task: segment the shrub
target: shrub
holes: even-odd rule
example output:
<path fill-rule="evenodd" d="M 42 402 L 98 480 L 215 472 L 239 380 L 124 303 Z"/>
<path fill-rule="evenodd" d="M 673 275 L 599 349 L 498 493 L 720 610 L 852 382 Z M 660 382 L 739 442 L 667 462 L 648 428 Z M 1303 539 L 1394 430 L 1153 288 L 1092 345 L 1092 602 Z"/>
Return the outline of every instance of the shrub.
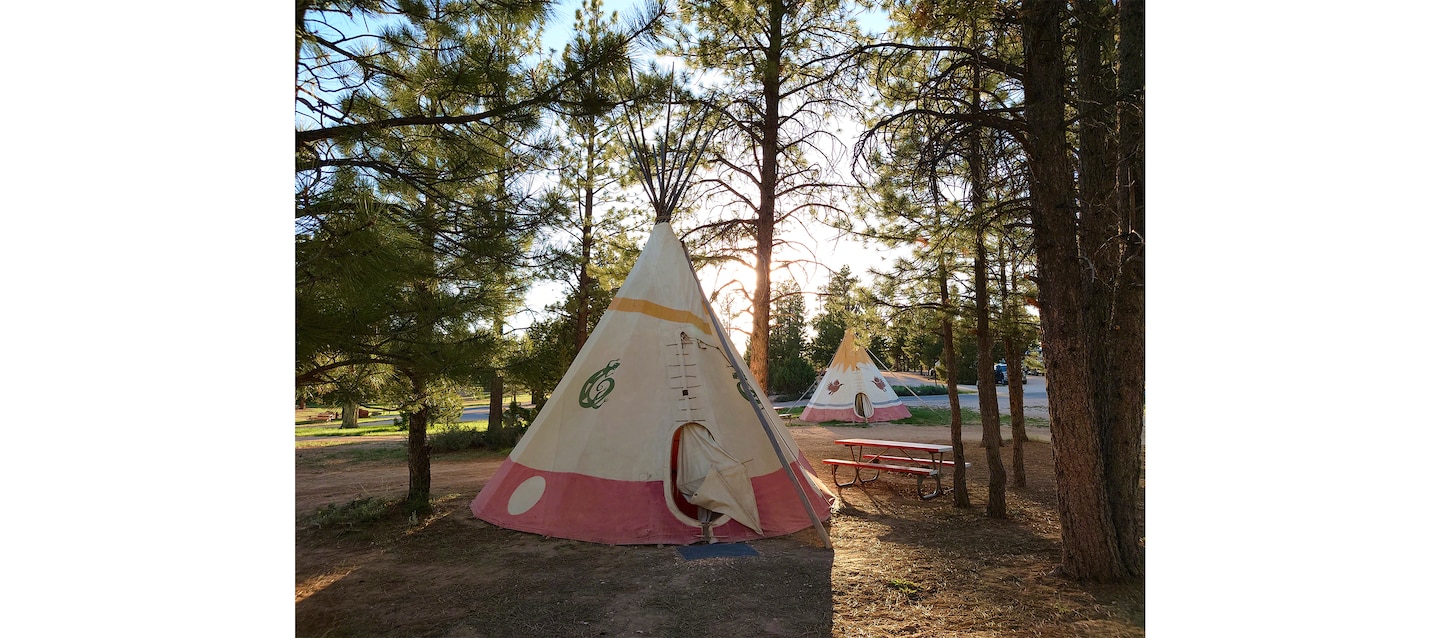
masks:
<path fill-rule="evenodd" d="M 895 388 L 898 396 L 907 396 L 912 392 L 917 396 L 947 395 L 947 390 L 945 386 L 939 385 L 927 385 L 918 386 L 898 386 Z M 908 388 L 909 392 L 903 390 L 900 388 Z"/>
<path fill-rule="evenodd" d="M 443 428 L 430 434 L 428 438 L 433 451 L 437 453 L 453 452 L 466 449 L 487 447 L 485 432 L 471 428 L 451 427 L 453 428 Z"/>

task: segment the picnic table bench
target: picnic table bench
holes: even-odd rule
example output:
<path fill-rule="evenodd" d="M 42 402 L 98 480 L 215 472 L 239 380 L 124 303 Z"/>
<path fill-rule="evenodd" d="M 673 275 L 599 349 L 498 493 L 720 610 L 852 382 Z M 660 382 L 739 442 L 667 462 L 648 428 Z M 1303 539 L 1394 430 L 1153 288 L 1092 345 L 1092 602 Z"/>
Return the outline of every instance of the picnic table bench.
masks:
<path fill-rule="evenodd" d="M 930 464 L 934 462 L 926 459 L 913 458 L 904 456 L 895 456 L 875 454 L 864 454 L 860 457 L 865 460 L 904 462 Z M 955 466 L 955 461 L 951 460 L 940 460 L 939 463 L 944 466 L 951 467 Z M 966 462 L 965 467 L 971 467 L 970 463 Z"/>
<path fill-rule="evenodd" d="M 326 411 L 319 413 L 313 416 L 312 419 L 324 422 L 328 422 L 329 420 L 333 420 L 337 416 L 335 413 Z"/>
<path fill-rule="evenodd" d="M 944 455 L 953 451 L 953 447 L 949 445 L 931 444 L 869 439 L 840 439 L 834 443 L 846 446 L 850 451 L 851 459 L 823 459 L 823 463 L 831 466 L 833 480 L 838 489 L 857 484 L 863 485 L 878 480 L 880 474 L 887 472 L 915 476 L 917 481 L 917 493 L 921 499 L 929 499 L 943 494 L 942 471 L 945 466 L 954 466 L 954 461 L 945 460 Z M 850 467 L 854 472 L 854 478 L 845 483 L 839 483 L 837 474 L 839 467 Z M 935 489 L 927 493 L 923 490 L 926 479 L 935 481 Z M 874 470 L 874 476 L 866 478 L 862 475 L 862 470 Z M 865 447 L 872 448 L 873 452 L 865 454 Z M 915 453 L 925 453 L 923 457 Z"/>

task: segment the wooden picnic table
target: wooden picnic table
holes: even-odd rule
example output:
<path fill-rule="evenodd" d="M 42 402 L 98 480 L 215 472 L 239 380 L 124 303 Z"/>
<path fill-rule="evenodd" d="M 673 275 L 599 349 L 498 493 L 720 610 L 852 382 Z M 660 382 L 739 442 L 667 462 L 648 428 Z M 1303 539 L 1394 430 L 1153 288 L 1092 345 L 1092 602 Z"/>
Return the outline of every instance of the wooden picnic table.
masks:
<path fill-rule="evenodd" d="M 945 466 L 954 466 L 954 460 L 945 460 L 945 455 L 953 452 L 953 446 L 948 445 L 872 439 L 853 438 L 836 440 L 836 444 L 846 446 L 850 453 L 850 459 L 824 459 L 823 463 L 831 466 L 833 480 L 838 488 L 876 481 L 883 472 L 913 475 L 917 480 L 917 493 L 921 499 L 929 499 L 943 494 L 942 471 Z M 845 483 L 839 483 L 836 472 L 840 466 L 853 468 L 855 478 Z M 923 488 L 926 479 L 934 480 L 936 489 L 927 493 Z M 874 470 L 875 476 L 864 479 L 861 470 Z"/>

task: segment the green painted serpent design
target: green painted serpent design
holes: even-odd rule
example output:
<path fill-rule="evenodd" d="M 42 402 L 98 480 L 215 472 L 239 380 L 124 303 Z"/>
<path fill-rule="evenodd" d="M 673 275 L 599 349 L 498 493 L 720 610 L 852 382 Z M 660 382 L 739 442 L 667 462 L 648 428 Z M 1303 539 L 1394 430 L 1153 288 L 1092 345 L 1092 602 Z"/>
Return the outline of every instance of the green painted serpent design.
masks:
<path fill-rule="evenodd" d="M 583 384 L 579 398 L 579 405 L 583 408 L 599 408 L 614 388 L 615 382 L 609 375 L 620 366 L 619 359 L 609 361 L 608 365 L 590 376 L 587 381 Z"/>

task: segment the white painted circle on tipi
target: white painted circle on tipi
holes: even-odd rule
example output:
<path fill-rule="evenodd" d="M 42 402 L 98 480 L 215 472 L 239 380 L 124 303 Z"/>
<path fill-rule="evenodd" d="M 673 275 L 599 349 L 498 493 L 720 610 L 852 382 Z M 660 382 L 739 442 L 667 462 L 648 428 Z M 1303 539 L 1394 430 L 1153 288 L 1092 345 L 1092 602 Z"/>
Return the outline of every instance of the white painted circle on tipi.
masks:
<path fill-rule="evenodd" d="M 540 499 L 544 492 L 546 483 L 544 477 L 536 475 L 529 478 L 518 485 L 512 493 L 507 505 L 507 511 L 511 516 L 523 514 L 534 506 Z"/>

